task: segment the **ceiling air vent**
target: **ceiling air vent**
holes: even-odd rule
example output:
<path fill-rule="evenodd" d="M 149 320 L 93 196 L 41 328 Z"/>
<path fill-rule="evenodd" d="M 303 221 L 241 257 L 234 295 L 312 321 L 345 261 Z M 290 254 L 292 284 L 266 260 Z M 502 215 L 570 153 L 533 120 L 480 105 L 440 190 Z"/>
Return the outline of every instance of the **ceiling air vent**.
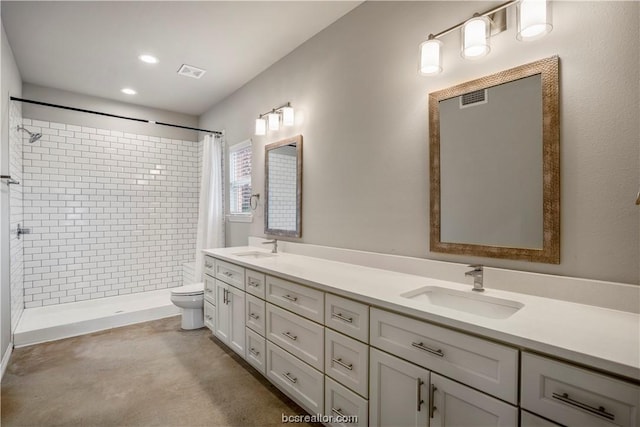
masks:
<path fill-rule="evenodd" d="M 482 89 L 476 91 L 467 93 L 460 96 L 460 108 L 464 108 L 480 104 L 484 104 L 488 102 L 487 97 L 487 89 Z"/>
<path fill-rule="evenodd" d="M 183 64 L 178 71 L 178 74 L 184 76 L 199 79 L 206 73 L 206 70 L 185 64 Z"/>

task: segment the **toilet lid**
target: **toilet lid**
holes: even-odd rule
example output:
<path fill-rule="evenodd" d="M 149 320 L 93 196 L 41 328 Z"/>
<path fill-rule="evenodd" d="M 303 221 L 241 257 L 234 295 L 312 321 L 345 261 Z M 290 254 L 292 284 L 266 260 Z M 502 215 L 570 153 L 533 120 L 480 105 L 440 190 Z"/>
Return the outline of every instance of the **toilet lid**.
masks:
<path fill-rule="evenodd" d="M 171 292 L 174 295 L 195 295 L 204 293 L 204 282 L 197 283 L 188 285 L 175 288 L 172 289 Z"/>

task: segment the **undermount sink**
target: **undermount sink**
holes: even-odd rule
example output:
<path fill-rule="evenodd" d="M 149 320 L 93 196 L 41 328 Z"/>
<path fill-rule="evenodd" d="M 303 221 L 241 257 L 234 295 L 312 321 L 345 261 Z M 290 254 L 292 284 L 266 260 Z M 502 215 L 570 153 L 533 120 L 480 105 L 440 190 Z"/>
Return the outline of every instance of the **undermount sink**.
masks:
<path fill-rule="evenodd" d="M 412 291 L 401 294 L 402 297 L 422 302 L 488 318 L 501 319 L 505 319 L 514 314 L 524 306 L 524 304 L 510 300 L 498 298 L 471 291 L 463 291 L 453 290 L 435 286 L 425 286 Z"/>
<path fill-rule="evenodd" d="M 233 255 L 241 257 L 254 258 L 254 259 L 263 258 L 267 258 L 277 256 L 277 254 L 267 252 L 255 251 L 246 251 L 248 252 L 244 252 L 234 253 Z"/>

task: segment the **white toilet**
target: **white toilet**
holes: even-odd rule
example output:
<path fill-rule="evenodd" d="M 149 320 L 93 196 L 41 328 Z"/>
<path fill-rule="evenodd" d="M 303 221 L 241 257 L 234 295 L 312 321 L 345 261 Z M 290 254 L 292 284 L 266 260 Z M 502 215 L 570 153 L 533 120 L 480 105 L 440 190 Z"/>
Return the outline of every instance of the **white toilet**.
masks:
<path fill-rule="evenodd" d="M 189 330 L 196 329 L 204 327 L 203 307 L 204 305 L 204 283 L 200 283 L 192 284 L 171 289 L 171 302 L 182 309 L 182 329 Z"/>

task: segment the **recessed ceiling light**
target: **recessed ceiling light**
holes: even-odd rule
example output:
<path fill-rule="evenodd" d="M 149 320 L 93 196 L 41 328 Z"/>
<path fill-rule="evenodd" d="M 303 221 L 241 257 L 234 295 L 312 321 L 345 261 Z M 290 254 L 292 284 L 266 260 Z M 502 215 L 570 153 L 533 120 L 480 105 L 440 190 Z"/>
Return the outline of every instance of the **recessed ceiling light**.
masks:
<path fill-rule="evenodd" d="M 120 91 L 128 95 L 135 95 L 137 92 L 134 90 L 130 88 L 124 88 Z"/>
<path fill-rule="evenodd" d="M 151 55 L 145 54 L 139 56 L 139 59 L 145 63 L 154 64 L 158 63 L 158 59 L 155 57 Z"/>

